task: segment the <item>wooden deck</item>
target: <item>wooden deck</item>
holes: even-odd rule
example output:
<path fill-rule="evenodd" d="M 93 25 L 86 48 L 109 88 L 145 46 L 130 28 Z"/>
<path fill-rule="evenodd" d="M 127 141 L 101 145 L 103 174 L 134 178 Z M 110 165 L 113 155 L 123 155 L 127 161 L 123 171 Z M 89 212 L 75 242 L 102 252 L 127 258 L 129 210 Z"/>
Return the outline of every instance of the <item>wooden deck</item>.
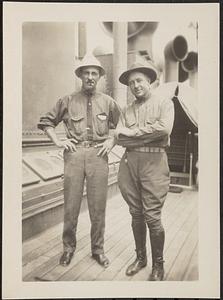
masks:
<path fill-rule="evenodd" d="M 106 223 L 105 246 L 105 251 L 110 261 L 110 266 L 106 269 L 102 268 L 91 258 L 90 245 L 90 224 L 88 211 L 84 211 L 79 218 L 77 237 L 77 249 L 69 267 L 63 267 L 58 264 L 59 259 L 62 252 L 62 245 L 61 236 L 63 224 L 60 224 L 29 240 L 23 243 L 23 281 L 73 281 L 77 280 L 82 281 L 91 280 L 102 281 L 109 281 L 113 280 L 118 281 L 142 281 L 147 280 L 151 270 L 151 266 L 149 238 L 147 240 L 148 266 L 132 277 L 125 276 L 125 271 L 127 266 L 135 257 L 133 237 L 131 229 L 131 220 L 127 206 L 120 194 L 108 200 L 107 208 Z M 164 255 L 165 261 L 165 280 L 172 281 L 187 281 L 198 280 L 198 192 L 186 190 L 181 193 L 169 193 L 163 211 L 163 221 L 166 231 L 166 238 Z"/>

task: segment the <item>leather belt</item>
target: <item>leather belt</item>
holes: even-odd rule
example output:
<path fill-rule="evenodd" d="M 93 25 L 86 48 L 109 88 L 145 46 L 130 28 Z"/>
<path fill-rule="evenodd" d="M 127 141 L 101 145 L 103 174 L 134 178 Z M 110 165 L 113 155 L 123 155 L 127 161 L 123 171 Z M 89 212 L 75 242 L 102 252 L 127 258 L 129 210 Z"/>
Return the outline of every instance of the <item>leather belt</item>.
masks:
<path fill-rule="evenodd" d="M 78 147 L 82 147 L 86 148 L 93 147 L 104 142 L 103 140 L 101 141 L 84 141 L 80 142 L 74 146 Z"/>
<path fill-rule="evenodd" d="M 150 147 L 145 146 L 141 147 L 135 147 L 127 148 L 127 151 L 130 152 L 132 151 L 137 152 L 141 152 L 156 153 L 165 152 L 165 149 L 164 148 L 156 147 Z"/>

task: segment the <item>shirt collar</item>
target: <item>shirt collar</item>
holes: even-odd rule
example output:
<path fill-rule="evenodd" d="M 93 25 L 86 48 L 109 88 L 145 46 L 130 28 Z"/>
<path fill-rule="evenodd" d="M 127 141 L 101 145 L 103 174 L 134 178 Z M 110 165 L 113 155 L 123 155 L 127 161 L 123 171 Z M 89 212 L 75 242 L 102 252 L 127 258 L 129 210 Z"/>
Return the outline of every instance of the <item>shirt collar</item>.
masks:
<path fill-rule="evenodd" d="M 83 94 L 88 97 L 91 97 L 96 94 L 96 89 L 92 91 L 89 91 L 85 90 L 82 88 L 81 90 L 82 94 Z"/>
<path fill-rule="evenodd" d="M 146 98 L 139 99 L 135 98 L 135 102 L 134 100 L 135 105 L 140 105 L 148 101 L 151 97 L 151 91 Z"/>

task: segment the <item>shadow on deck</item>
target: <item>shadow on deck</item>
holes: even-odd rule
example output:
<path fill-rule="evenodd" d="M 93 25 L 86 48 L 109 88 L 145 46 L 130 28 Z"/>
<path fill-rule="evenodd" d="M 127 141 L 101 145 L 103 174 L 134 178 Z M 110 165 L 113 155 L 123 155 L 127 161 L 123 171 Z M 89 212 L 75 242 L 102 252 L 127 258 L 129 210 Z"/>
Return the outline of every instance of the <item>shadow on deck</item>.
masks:
<path fill-rule="evenodd" d="M 148 237 L 147 242 L 148 266 L 132 277 L 125 276 L 125 271 L 127 266 L 135 257 L 133 237 L 131 229 L 131 220 L 127 206 L 120 194 L 109 200 L 107 206 L 105 240 L 105 251 L 110 261 L 110 266 L 106 269 L 102 268 L 91 258 L 90 235 L 90 223 L 87 209 L 79 217 L 77 236 L 77 248 L 73 259 L 68 267 L 63 267 L 58 264 L 60 256 L 62 252 L 62 243 L 61 236 L 63 224 L 62 223 L 23 243 L 23 281 L 116 281 L 146 281 L 151 271 L 150 247 Z M 163 211 L 163 222 L 166 232 L 166 237 L 164 253 L 165 265 L 165 280 L 170 281 L 189 281 L 198 280 L 198 192 L 186 190 L 181 193 L 169 193 Z"/>

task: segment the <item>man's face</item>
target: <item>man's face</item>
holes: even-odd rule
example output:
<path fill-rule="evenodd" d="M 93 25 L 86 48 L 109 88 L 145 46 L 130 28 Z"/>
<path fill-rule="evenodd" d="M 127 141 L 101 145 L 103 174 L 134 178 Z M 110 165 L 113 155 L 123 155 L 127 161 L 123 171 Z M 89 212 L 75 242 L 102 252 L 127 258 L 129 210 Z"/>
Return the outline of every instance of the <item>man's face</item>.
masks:
<path fill-rule="evenodd" d="M 95 89 L 100 78 L 100 73 L 98 68 L 94 67 L 84 67 L 82 70 L 81 77 L 80 77 L 82 81 L 82 86 L 84 90 L 89 91 L 95 90 Z"/>
<path fill-rule="evenodd" d="M 150 79 L 144 73 L 138 72 L 132 72 L 129 76 L 128 81 L 128 85 L 130 88 L 133 95 L 138 99 L 143 99 L 147 97 L 149 95 L 150 91 Z"/>

